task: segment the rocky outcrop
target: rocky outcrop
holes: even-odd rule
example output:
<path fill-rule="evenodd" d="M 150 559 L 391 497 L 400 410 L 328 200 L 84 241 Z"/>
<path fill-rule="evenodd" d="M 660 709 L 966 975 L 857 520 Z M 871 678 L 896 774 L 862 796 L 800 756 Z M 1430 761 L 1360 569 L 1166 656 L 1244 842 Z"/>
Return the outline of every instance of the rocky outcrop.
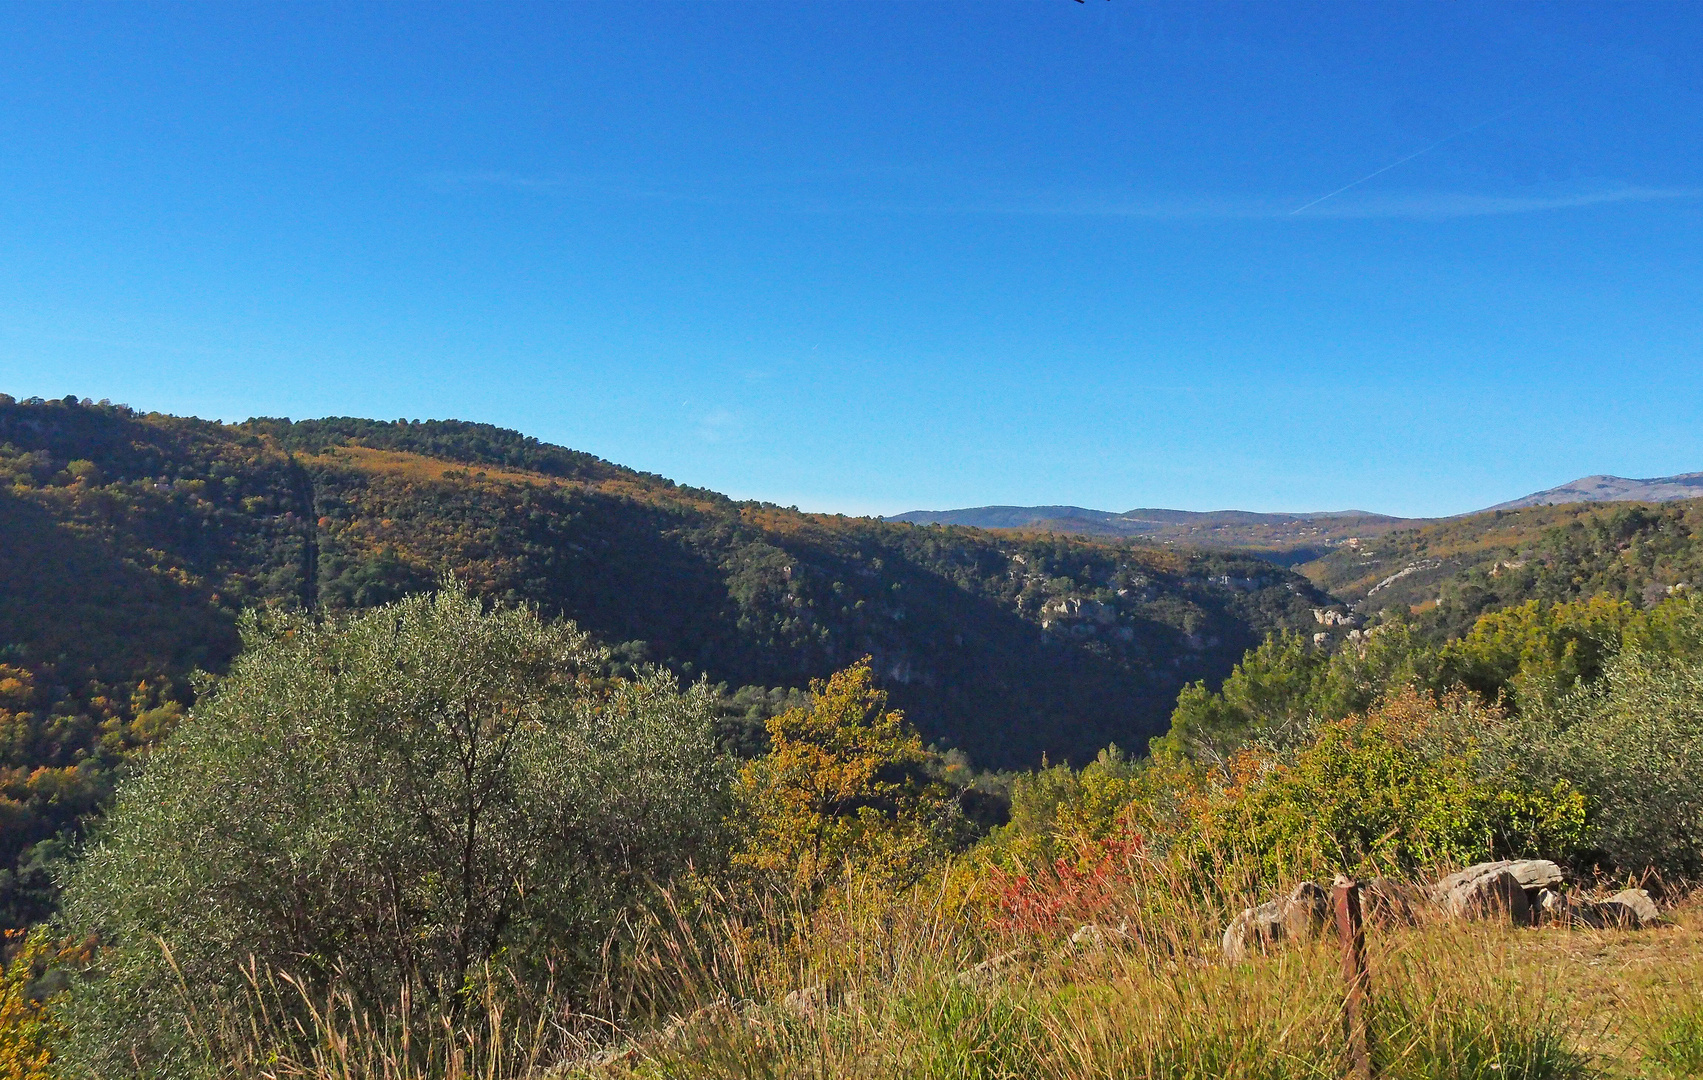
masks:
<path fill-rule="evenodd" d="M 1440 882 L 1434 893 L 1435 898 L 1447 914 L 1456 917 L 1491 919 L 1505 919 L 1517 925 L 1529 925 L 1531 921 L 1531 902 L 1516 876 L 1506 870 L 1495 870 L 1448 885 Z"/>
<path fill-rule="evenodd" d="M 1311 881 L 1300 883 L 1287 897 L 1246 909 L 1228 924 L 1221 938 L 1221 949 L 1226 959 L 1237 963 L 1257 952 L 1264 952 L 1283 943 L 1317 937 L 1326 923 L 1329 907 L 1329 893 L 1321 886 Z"/>
<path fill-rule="evenodd" d="M 1637 929 L 1661 922 L 1660 911 L 1650 894 L 1641 888 L 1624 890 L 1605 899 L 1573 897 L 1545 888 L 1540 895 L 1539 921 L 1545 925 L 1600 929 Z"/>
<path fill-rule="evenodd" d="M 1660 912 L 1653 899 L 1647 891 L 1642 889 L 1628 889 L 1616 894 L 1601 902 L 1600 907 L 1611 910 L 1622 923 L 1636 927 L 1652 924 L 1661 921 Z"/>
<path fill-rule="evenodd" d="M 1418 923 L 1427 909 L 1452 918 L 1500 920 L 1516 926 L 1549 926 L 1599 928 L 1641 928 L 1661 921 L 1660 911 L 1648 891 L 1630 888 L 1601 900 L 1574 896 L 1565 890 L 1563 869 L 1548 860 L 1503 860 L 1470 866 L 1426 887 L 1379 877 L 1360 884 L 1362 915 L 1369 926 L 1389 927 Z M 1220 947 L 1225 958 L 1234 963 L 1284 944 L 1319 936 L 1330 919 L 1330 893 L 1317 883 L 1303 882 L 1286 897 L 1244 910 L 1224 928 Z"/>
<path fill-rule="evenodd" d="M 1504 918 L 1521 925 L 1531 925 L 1534 908 L 1539 902 L 1539 892 L 1560 885 L 1563 880 L 1562 869 L 1556 864 L 1546 860 L 1505 860 L 1474 865 L 1444 878 L 1432 886 L 1432 897 L 1448 915 L 1459 917 Z"/>
<path fill-rule="evenodd" d="M 1045 603 L 1040 610 L 1044 624 L 1052 620 L 1085 620 L 1101 625 L 1110 625 L 1117 620 L 1117 610 L 1112 606 L 1090 598 L 1072 597 L 1058 597 Z"/>
<path fill-rule="evenodd" d="M 1556 864 L 1542 860 L 1513 860 L 1475 865 L 1441 880 L 1433 888 L 1433 896 L 1445 912 L 1453 916 L 1507 918 L 1515 924 L 1596 928 L 1639 928 L 1660 921 L 1660 910 L 1644 889 L 1627 889 L 1601 900 L 1573 895 L 1563 890 L 1563 873 Z"/>
<path fill-rule="evenodd" d="M 1111 944 L 1128 941 L 1132 937 L 1127 922 L 1115 927 L 1102 926 L 1095 924 L 1085 924 L 1078 928 L 1069 938 L 1070 945 L 1077 949 L 1102 949 Z"/>

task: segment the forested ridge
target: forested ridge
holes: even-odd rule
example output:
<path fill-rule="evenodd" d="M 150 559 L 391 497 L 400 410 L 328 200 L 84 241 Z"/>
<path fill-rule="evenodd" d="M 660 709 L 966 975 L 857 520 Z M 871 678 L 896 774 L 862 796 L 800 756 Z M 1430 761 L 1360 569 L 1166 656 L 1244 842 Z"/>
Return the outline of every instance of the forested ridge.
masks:
<path fill-rule="evenodd" d="M 88 402 L 0 399 L 0 812 L 4 814 L 3 915 L 14 928 L 0 963 L 0 1074 L 28 1077 L 359 1076 L 324 1055 L 351 1052 L 400 1076 L 618 1077 L 792 1075 L 964 1075 L 963 1061 L 1003 1061 L 993 1076 L 1107 1074 L 1055 1033 L 1103 1026 L 1121 1062 L 1137 1046 L 1150 1075 L 1253 1075 L 1271 1060 L 1341 1075 L 1340 996 L 1303 992 L 1339 959 L 1307 938 L 1236 939 L 1235 928 L 1314 882 L 1345 873 L 1411 898 L 1460 865 L 1551 867 L 1542 942 L 1661 923 L 1682 889 L 1702 878 L 1703 631 L 1697 503 L 1501 511 L 1361 540 L 1308 569 L 1339 593 L 1246 553 L 1032 532 L 884 523 L 740 502 L 481 424 L 263 418 L 232 426 Z M 1526 908 L 1392 907 L 1378 927 L 1385 1076 L 1461 1075 L 1459 1061 L 1492 1061 L 1497 1076 L 1582 1077 L 1590 1053 L 1555 1010 L 1572 1006 L 1482 981 L 1488 939 L 1466 916 L 1530 922 Z M 1665 1002 L 1613 1036 L 1684 1061 L 1703 1003 Z M 1181 1001 L 1193 1027 L 1167 1035 Z"/>
<path fill-rule="evenodd" d="M 484 424 L 262 418 L 233 426 L 80 400 L 0 402 L 0 720 L 4 733 L 4 902 L 12 924 L 40 915 L 50 895 L 43 865 L 106 800 L 123 762 L 162 738 L 193 699 L 192 673 L 222 671 L 238 647 L 234 624 L 243 608 L 311 608 L 329 613 L 374 606 L 430 587 L 451 571 L 481 596 L 570 618 L 613 647 L 616 664 L 658 663 L 723 686 L 723 739 L 748 751 L 762 745 L 761 720 L 806 684 L 869 654 L 883 683 L 928 740 L 959 748 L 987 768 L 1087 758 L 1110 742 L 1137 748 L 1162 731 L 1179 687 L 1224 676 L 1240 655 L 1273 630 L 1303 627 L 1326 597 L 1301 577 L 1248 556 L 1044 535 L 1006 535 L 813 514 L 732 500 Z"/>
<path fill-rule="evenodd" d="M 1703 499 L 1656 503 L 1583 503 L 1490 511 L 1395 532 L 1339 549 L 1300 569 L 1317 584 L 1371 615 L 1401 612 L 1413 614 L 1430 637 L 1439 641 L 1465 633 L 1480 615 L 1530 601 L 1557 603 L 1601 595 L 1644 608 L 1703 584 Z"/>

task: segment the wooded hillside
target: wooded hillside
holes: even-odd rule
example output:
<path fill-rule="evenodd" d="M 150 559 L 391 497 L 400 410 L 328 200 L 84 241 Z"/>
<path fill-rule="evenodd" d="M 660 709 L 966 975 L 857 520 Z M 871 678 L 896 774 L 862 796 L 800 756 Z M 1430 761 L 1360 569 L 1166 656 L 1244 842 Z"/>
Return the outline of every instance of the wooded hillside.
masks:
<path fill-rule="evenodd" d="M 488 598 L 536 604 L 546 616 L 568 616 L 612 646 L 627 665 L 650 661 L 725 686 L 727 740 L 760 744 L 760 719 L 792 689 L 870 654 L 892 697 L 929 740 L 957 747 L 988 768 L 1088 758 L 1109 742 L 1137 748 L 1162 731 L 1179 687 L 1195 679 L 1217 680 L 1270 630 L 1304 627 L 1327 597 L 1303 578 L 1248 556 L 1043 535 L 1008 535 L 819 515 L 730 500 L 490 426 L 462 423 L 260 419 L 233 426 L 76 400 L 0 400 L 0 723 L 4 729 L 5 899 L 14 923 L 38 908 L 47 887 L 40 865 L 105 798 L 121 762 L 164 735 L 192 697 L 191 672 L 223 670 L 236 648 L 235 617 L 246 606 L 363 608 L 430 586 L 447 570 Z"/>
<path fill-rule="evenodd" d="M 1431 637 L 1439 641 L 1465 632 L 1480 614 L 1532 600 L 1558 602 L 1602 595 L 1644 608 L 1703 584 L 1703 499 L 1652 504 L 1584 503 L 1491 511 L 1396 532 L 1338 550 L 1301 568 L 1315 583 L 1370 613 L 1403 608 L 1417 615 Z"/>

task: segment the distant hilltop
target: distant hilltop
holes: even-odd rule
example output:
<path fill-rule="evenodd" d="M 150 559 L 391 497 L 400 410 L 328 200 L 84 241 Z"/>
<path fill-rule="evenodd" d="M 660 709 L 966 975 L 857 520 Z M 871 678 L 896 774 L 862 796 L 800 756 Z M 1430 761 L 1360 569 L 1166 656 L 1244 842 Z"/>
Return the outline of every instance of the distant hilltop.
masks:
<path fill-rule="evenodd" d="M 947 524 L 986 528 L 1021 528 L 1057 522 L 1095 522 L 1121 532 L 1134 534 L 1160 531 L 1164 526 L 1267 525 L 1283 525 L 1326 520 L 1336 523 L 1344 519 L 1361 519 L 1377 522 L 1394 522 L 1402 519 L 1355 510 L 1293 513 L 1261 513 L 1233 510 L 1202 512 L 1149 508 L 1141 508 L 1123 512 L 1102 511 L 1067 505 L 1050 506 L 991 506 L 939 511 L 918 510 L 891 516 L 884 520 L 920 524 Z"/>
<path fill-rule="evenodd" d="M 1703 471 L 1663 477 L 1636 479 L 1607 475 L 1587 476 L 1566 484 L 1492 506 L 1487 510 L 1505 510 L 1555 504 L 1606 501 L 1662 502 L 1703 497 Z"/>
<path fill-rule="evenodd" d="M 1352 544 L 1396 529 L 1424 523 L 1417 519 L 1405 519 L 1355 510 L 1299 513 L 1261 513 L 1233 510 L 1201 512 L 1148 508 L 1114 512 L 1059 505 L 1030 507 L 994 506 L 942 511 L 911 511 L 885 520 L 921 524 L 957 525 L 993 529 L 1027 529 L 1113 538 L 1139 537 L 1150 541 L 1246 549 L 1287 564 L 1314 558 L 1342 543 Z"/>
<path fill-rule="evenodd" d="M 1025 529 L 1108 537 L 1139 537 L 1150 540 L 1249 549 L 1286 563 L 1318 556 L 1340 545 L 1352 546 L 1398 529 L 1418 527 L 1440 519 L 1401 518 L 1358 510 L 1285 513 L 1261 513 L 1233 510 L 1202 512 L 1147 508 L 1118 512 L 1063 505 L 987 506 L 948 510 L 917 510 L 887 517 L 886 521 L 999 529 Z M 1641 480 L 1598 474 L 1486 508 L 1483 512 L 1582 502 L 1663 502 L 1703 497 L 1703 471 Z"/>

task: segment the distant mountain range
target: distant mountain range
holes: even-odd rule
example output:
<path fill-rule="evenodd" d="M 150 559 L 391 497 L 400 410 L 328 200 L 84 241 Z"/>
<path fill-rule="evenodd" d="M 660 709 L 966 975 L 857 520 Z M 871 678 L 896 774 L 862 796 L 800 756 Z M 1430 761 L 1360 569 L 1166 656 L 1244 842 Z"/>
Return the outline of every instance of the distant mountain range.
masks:
<path fill-rule="evenodd" d="M 1410 529 L 1446 519 L 1401 518 L 1357 510 L 1290 513 L 1259 513 L 1233 510 L 1201 512 L 1143 508 L 1118 513 L 1066 505 L 1039 506 L 989 506 L 940 511 L 913 511 L 891 516 L 886 521 L 964 526 L 987 529 L 1027 529 L 1111 537 L 1140 537 L 1162 542 L 1234 547 L 1256 551 L 1290 565 L 1318 557 L 1341 544 L 1353 544 L 1401 529 Z M 1615 501 L 1660 502 L 1703 497 L 1703 471 L 1666 477 L 1635 479 L 1598 474 L 1486 508 L 1490 511 L 1584 502 Z"/>
<path fill-rule="evenodd" d="M 1258 513 L 1234 510 L 1202 512 L 1141 508 L 1119 513 L 1068 506 L 995 506 L 946 511 L 912 511 L 886 520 L 922 524 L 957 525 L 988 529 L 1023 529 L 1081 534 L 1112 538 L 1138 537 L 1159 542 L 1247 549 L 1284 563 L 1310 560 L 1351 539 L 1370 539 L 1390 531 L 1423 523 L 1416 519 L 1404 519 L 1355 510 L 1303 513 Z"/>
<path fill-rule="evenodd" d="M 1634 479 L 1608 475 L 1587 476 L 1563 485 L 1492 506 L 1487 510 L 1504 510 L 1547 505 L 1560 505 L 1570 503 L 1608 501 L 1661 502 L 1703 497 L 1703 471 L 1665 477 Z"/>

